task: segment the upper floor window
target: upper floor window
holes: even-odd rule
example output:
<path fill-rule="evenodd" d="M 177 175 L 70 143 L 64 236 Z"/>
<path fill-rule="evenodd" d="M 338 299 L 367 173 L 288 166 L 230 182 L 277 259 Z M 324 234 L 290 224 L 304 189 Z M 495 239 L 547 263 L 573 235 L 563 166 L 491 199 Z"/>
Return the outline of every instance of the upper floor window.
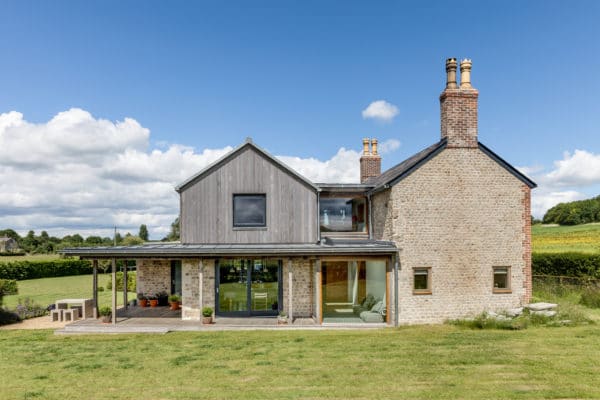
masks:
<path fill-rule="evenodd" d="M 320 202 L 320 211 L 319 209 L 321 232 L 367 232 L 367 205 L 365 197 L 321 197 Z"/>
<path fill-rule="evenodd" d="M 266 194 L 233 194 L 233 227 L 266 227 Z"/>

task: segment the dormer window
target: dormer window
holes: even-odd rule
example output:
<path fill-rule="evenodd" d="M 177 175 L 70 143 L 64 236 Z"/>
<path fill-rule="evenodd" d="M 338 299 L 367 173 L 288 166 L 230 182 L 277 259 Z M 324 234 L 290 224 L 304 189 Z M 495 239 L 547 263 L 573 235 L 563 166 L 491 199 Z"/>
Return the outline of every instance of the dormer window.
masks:
<path fill-rule="evenodd" d="M 266 194 L 233 194 L 233 227 L 239 228 L 243 228 L 266 227 Z"/>
<path fill-rule="evenodd" d="M 367 232 L 367 203 L 365 197 L 360 196 L 358 197 L 322 197 L 320 201 L 320 223 L 322 232 Z"/>

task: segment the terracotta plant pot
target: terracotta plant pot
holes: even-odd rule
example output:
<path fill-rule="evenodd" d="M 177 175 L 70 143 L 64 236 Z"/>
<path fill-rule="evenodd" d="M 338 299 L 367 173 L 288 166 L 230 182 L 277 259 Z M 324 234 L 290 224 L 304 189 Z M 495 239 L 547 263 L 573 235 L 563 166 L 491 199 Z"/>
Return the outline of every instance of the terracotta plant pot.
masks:
<path fill-rule="evenodd" d="M 203 317 L 202 319 L 202 323 L 205 324 L 212 324 L 212 317 Z"/>
<path fill-rule="evenodd" d="M 156 300 L 149 300 L 150 304 L 150 307 L 157 307 L 158 303 L 158 302 L 157 298 Z"/>
<path fill-rule="evenodd" d="M 106 315 L 108 316 L 102 316 L 102 322 L 105 323 L 111 323 L 112 321 L 112 316 L 110 315 Z"/>
<path fill-rule="evenodd" d="M 139 306 L 142 307 L 147 307 L 148 305 L 148 300 L 139 300 Z"/>
<path fill-rule="evenodd" d="M 178 302 L 170 302 L 170 309 L 173 310 L 178 310 L 180 306 L 180 303 Z"/>

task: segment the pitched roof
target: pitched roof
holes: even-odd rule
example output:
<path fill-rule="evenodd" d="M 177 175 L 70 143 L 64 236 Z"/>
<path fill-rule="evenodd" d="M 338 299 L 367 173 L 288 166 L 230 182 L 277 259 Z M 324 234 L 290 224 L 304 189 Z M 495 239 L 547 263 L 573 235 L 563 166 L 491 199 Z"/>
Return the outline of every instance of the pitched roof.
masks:
<path fill-rule="evenodd" d="M 252 138 L 247 138 L 245 142 L 236 148 L 183 182 L 175 187 L 176 192 L 180 192 L 190 185 L 196 182 L 229 161 L 248 148 L 251 148 L 277 166 L 285 172 L 302 182 L 316 191 L 320 190 L 315 184 L 275 157 L 270 154 L 266 151 L 253 143 Z"/>
<path fill-rule="evenodd" d="M 410 157 L 393 167 L 387 170 L 378 176 L 369 179 L 364 183 L 374 185 L 372 193 L 380 191 L 396 183 L 411 173 L 446 147 L 446 140 L 442 138 L 442 140 L 426 148 Z"/>
<path fill-rule="evenodd" d="M 387 170 L 380 175 L 376 177 L 371 178 L 364 183 L 375 187 L 370 192 L 375 193 L 388 188 L 394 185 L 417 169 L 444 149 L 446 148 L 447 143 L 446 138 L 426 148 L 393 167 Z M 485 154 L 495 161 L 506 170 L 531 188 L 537 187 L 536 183 L 508 163 L 483 144 L 478 141 L 478 148 Z"/>

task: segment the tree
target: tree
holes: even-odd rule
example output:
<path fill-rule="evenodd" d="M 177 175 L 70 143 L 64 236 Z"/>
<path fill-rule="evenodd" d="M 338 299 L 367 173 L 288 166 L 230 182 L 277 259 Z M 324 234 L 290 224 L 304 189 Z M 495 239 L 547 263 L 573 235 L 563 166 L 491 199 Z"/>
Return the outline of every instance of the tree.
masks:
<path fill-rule="evenodd" d="M 140 237 L 131 235 L 127 235 L 121 242 L 120 245 L 125 246 L 129 246 L 140 245 L 144 243 L 144 242 Z"/>
<path fill-rule="evenodd" d="M 178 241 L 180 238 L 180 221 L 178 216 L 171 225 L 171 230 L 169 234 L 162 240 L 165 241 Z"/>
<path fill-rule="evenodd" d="M 148 230 L 146 225 L 145 224 L 141 224 L 143 225 L 140 225 L 138 236 L 143 240 L 146 241 L 148 241 Z"/>

